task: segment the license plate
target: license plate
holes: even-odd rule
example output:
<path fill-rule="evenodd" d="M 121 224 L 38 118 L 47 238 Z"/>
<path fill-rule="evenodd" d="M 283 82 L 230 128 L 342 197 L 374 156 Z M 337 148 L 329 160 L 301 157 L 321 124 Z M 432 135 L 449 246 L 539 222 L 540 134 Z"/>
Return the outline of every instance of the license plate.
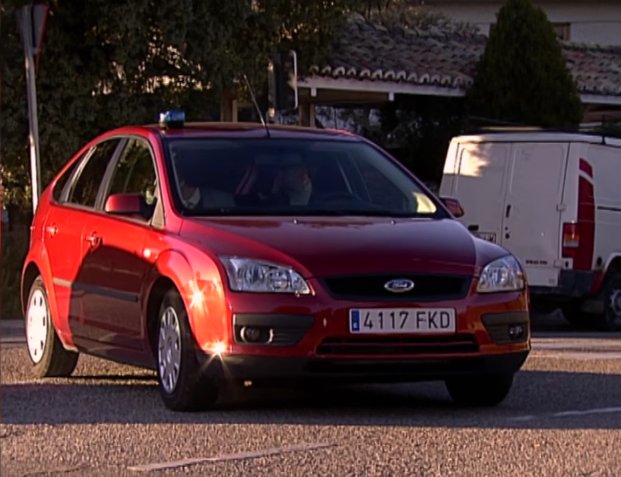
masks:
<path fill-rule="evenodd" d="M 431 309 L 421 308 L 390 308 L 384 309 L 375 308 L 371 309 L 351 309 L 349 315 L 350 333 L 357 334 L 424 333 L 454 333 L 456 329 L 455 310 L 450 308 L 435 308 Z"/>

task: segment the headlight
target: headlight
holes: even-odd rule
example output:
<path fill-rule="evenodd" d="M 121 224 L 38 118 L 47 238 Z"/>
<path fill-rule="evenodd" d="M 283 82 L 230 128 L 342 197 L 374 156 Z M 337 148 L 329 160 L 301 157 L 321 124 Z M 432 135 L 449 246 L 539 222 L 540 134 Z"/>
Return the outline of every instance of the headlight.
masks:
<path fill-rule="evenodd" d="M 517 260 L 512 256 L 509 255 L 493 261 L 484 267 L 480 277 L 477 289 L 478 293 L 486 293 L 510 291 L 515 291 L 524 289 L 525 285 L 525 281 L 524 274 Z"/>
<path fill-rule="evenodd" d="M 272 263 L 247 258 L 229 257 L 219 257 L 226 270 L 230 287 L 233 291 L 254 292 L 281 293 L 292 293 L 300 295 L 307 295 L 311 293 L 310 288 L 302 276 L 291 268 Z"/>

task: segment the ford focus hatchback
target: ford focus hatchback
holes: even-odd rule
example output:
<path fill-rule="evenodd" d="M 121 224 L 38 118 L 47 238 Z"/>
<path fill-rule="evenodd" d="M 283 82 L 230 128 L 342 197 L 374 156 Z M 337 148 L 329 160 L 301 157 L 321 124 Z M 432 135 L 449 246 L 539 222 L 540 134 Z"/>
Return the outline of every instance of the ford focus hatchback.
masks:
<path fill-rule="evenodd" d="M 85 146 L 68 163 L 43 193 L 33 221 L 30 249 L 23 268 L 22 293 L 29 356 L 36 376 L 68 376 L 73 372 L 80 352 L 156 370 L 163 403 L 173 410 L 195 410 L 213 406 L 223 385 L 230 383 L 337 382 L 385 382 L 443 380 L 453 400 L 468 405 L 495 405 L 505 398 L 530 349 L 528 302 L 525 278 L 518 262 L 504 248 L 473 237 L 453 216 L 446 206 L 395 160 L 366 140 L 345 132 L 248 124 L 183 124 L 182 119 L 164 114 L 159 125 L 128 127 L 105 133 Z"/>

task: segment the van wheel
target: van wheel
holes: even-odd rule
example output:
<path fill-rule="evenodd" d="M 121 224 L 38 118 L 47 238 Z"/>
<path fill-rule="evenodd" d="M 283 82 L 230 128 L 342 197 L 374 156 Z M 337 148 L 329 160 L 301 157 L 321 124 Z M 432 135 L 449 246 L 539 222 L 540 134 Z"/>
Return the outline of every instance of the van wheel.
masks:
<path fill-rule="evenodd" d="M 159 310 L 156 342 L 157 346 L 157 374 L 160 392 L 163 402 L 169 409 L 177 411 L 194 411 L 201 410 L 211 407 L 217 399 L 217 389 L 213 380 L 208 378 L 202 369 L 196 344 L 190 328 L 186 310 L 180 295 L 175 289 L 171 289 L 165 295 Z"/>
<path fill-rule="evenodd" d="M 65 377 L 71 375 L 77 364 L 79 354 L 65 349 L 56 333 L 50 311 L 47 293 L 42 279 L 39 275 L 34 281 L 30 290 L 25 313 L 25 326 L 27 346 L 33 372 L 36 377 Z"/>
<path fill-rule="evenodd" d="M 621 273 L 617 272 L 613 272 L 608 277 L 605 282 L 603 289 L 601 293 L 604 304 L 604 310 L 603 314 L 599 315 L 598 324 L 600 329 L 607 331 L 617 331 L 621 330 Z"/>
<path fill-rule="evenodd" d="M 452 399 L 458 404 L 468 406 L 495 406 L 502 402 L 508 394 L 513 384 L 513 373 L 508 374 L 469 376 L 448 379 L 445 384 Z"/>

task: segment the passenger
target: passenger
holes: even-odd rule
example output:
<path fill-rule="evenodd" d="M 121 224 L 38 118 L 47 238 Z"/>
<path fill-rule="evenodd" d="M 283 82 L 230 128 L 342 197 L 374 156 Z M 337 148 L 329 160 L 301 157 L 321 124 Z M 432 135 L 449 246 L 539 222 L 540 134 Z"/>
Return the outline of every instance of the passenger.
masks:
<path fill-rule="evenodd" d="M 200 190 L 198 186 L 188 183 L 185 179 L 180 177 L 179 180 L 179 187 L 180 197 L 182 202 L 185 207 L 192 210 L 197 209 L 200 205 L 202 201 Z"/>
<path fill-rule="evenodd" d="M 209 209 L 228 207 L 235 206 L 233 194 L 210 187 L 202 187 L 191 184 L 180 177 L 179 184 L 180 196 L 184 206 L 190 210 Z"/>
<path fill-rule="evenodd" d="M 286 166 L 282 176 L 282 185 L 283 191 L 288 197 L 290 205 L 307 205 L 310 199 L 312 192 L 312 183 L 309 168 L 302 162 L 299 163 Z"/>

